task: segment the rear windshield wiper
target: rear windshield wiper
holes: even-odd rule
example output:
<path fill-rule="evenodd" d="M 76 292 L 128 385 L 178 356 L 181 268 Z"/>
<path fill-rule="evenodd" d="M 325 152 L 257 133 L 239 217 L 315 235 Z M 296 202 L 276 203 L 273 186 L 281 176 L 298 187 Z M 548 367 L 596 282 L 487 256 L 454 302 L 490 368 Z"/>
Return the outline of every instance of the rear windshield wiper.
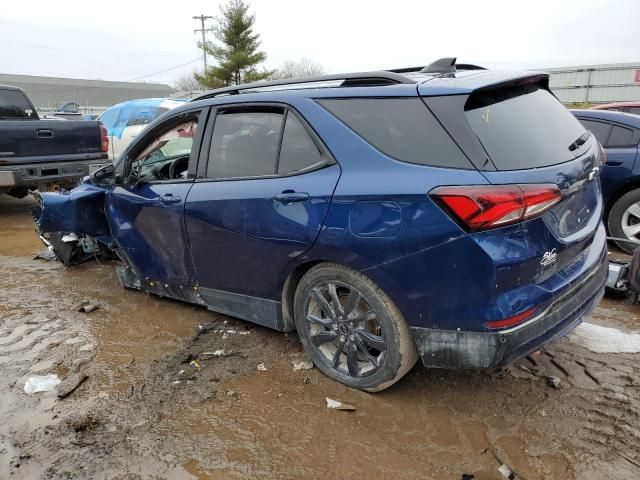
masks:
<path fill-rule="evenodd" d="M 591 135 L 592 134 L 588 131 L 587 131 L 579 137 L 574 142 L 570 144 L 568 148 L 571 152 L 575 150 L 584 144 L 588 140 Z"/>

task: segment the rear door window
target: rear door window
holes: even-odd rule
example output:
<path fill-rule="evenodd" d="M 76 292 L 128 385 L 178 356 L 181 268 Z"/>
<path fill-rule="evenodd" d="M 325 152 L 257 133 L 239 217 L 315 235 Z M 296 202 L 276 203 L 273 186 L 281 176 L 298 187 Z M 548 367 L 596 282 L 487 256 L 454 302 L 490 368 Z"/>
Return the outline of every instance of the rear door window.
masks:
<path fill-rule="evenodd" d="M 420 98 L 350 98 L 341 99 L 317 100 L 320 104 L 369 143 L 386 155 L 401 161 L 417 164 L 443 167 L 468 169 L 473 168 L 469 161 L 425 105 Z"/>
<path fill-rule="evenodd" d="M 606 145 L 611 131 L 611 124 L 604 122 L 597 121 L 587 120 L 582 119 L 581 122 L 587 130 L 591 131 L 601 145 Z"/>
<path fill-rule="evenodd" d="M 633 145 L 634 133 L 633 129 L 622 127 L 617 125 L 613 125 L 610 135 L 606 144 L 607 147 L 628 147 Z"/>
<path fill-rule="evenodd" d="M 571 160 L 581 153 L 581 149 L 570 151 L 569 146 L 585 133 L 585 129 L 575 117 L 548 91 L 535 85 L 502 88 L 478 93 L 470 97 L 465 106 L 466 118 L 498 170 L 513 170 L 538 168 L 563 163 Z"/>
<path fill-rule="evenodd" d="M 34 112 L 31 106 L 22 92 L 14 90 L 4 90 L 0 89 L 0 118 L 5 119 L 28 119 L 32 118 Z"/>
<path fill-rule="evenodd" d="M 207 177 L 215 179 L 257 177 L 276 175 L 276 163 L 284 116 L 284 109 L 272 109 L 260 111 L 227 110 L 219 112 L 215 119 L 213 134 L 207 169 Z"/>
<path fill-rule="evenodd" d="M 282 141 L 278 165 L 278 175 L 286 175 L 308 169 L 322 162 L 322 156 L 320 151 L 313 141 L 304 127 L 292 112 L 287 112 L 286 121 Z"/>

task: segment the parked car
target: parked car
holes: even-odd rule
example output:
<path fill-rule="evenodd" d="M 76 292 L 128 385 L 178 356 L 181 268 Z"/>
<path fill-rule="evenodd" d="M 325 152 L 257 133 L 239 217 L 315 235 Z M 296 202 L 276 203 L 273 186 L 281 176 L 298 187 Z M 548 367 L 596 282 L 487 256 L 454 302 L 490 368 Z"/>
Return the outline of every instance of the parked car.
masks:
<path fill-rule="evenodd" d="M 625 113 L 640 114 L 640 101 L 634 101 L 630 102 L 620 102 L 597 105 L 591 108 L 591 110 L 607 110 L 625 112 Z"/>
<path fill-rule="evenodd" d="M 640 116 L 615 111 L 601 110 L 572 110 L 573 114 L 580 120 L 585 127 L 592 132 L 605 149 L 606 153 L 606 162 L 601 172 L 601 182 L 605 207 L 605 221 L 611 236 L 619 238 L 627 238 L 640 243 L 640 164 L 637 160 L 640 140 Z M 628 242 L 616 242 L 624 251 L 631 252 L 635 248 L 636 244 Z"/>
<path fill-rule="evenodd" d="M 106 132 L 98 122 L 77 121 L 41 120 L 33 104 L 20 88 L 8 86 L 0 86 L 0 193 L 6 193 L 19 197 L 27 195 L 28 190 L 37 188 L 72 187 L 82 178 L 106 163 L 108 146 Z"/>
<path fill-rule="evenodd" d="M 143 129 L 156 118 L 168 111 L 176 107 L 184 104 L 185 100 L 161 98 L 149 98 L 123 102 L 115 105 L 104 111 L 97 119 L 106 127 L 110 143 L 109 155 L 111 159 L 116 159 L 120 154 Z"/>
<path fill-rule="evenodd" d="M 209 92 L 153 121 L 129 146 L 116 165 L 105 167 L 68 195 L 40 193 L 41 212 L 35 217 L 40 232 L 74 232 L 67 244 L 81 243 L 116 250 L 123 263 L 116 268 L 123 286 L 188 302 L 282 331 L 297 330 L 304 347 L 319 370 L 348 386 L 370 391 L 384 390 L 403 376 L 420 356 L 427 367 L 478 368 L 502 366 L 567 334 L 594 308 L 602 296 L 607 272 L 607 256 L 598 173 L 604 153 L 596 140 L 549 91 L 547 74 L 456 69 L 455 59 L 444 59 L 422 69 L 358 73 L 234 86 Z"/>

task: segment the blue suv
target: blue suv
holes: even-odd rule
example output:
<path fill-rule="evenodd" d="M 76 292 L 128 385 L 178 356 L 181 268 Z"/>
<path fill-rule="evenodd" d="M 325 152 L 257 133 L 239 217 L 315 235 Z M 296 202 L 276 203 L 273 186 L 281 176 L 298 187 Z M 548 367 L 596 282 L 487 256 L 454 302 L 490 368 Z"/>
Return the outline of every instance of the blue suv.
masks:
<path fill-rule="evenodd" d="M 122 262 L 116 267 L 123 286 L 188 302 L 282 331 L 296 331 L 315 365 L 333 379 L 360 390 L 379 391 L 397 382 L 420 358 L 426 367 L 479 368 L 502 366 L 567 334 L 596 306 L 603 292 L 607 266 L 599 173 L 603 152 L 597 141 L 549 92 L 547 74 L 490 71 L 444 59 L 423 68 L 338 75 L 233 86 L 210 92 L 154 120 L 113 165 L 98 171 L 71 192 L 36 194 L 41 204 L 34 217 L 44 238 L 67 264 L 99 253 L 114 252 Z"/>

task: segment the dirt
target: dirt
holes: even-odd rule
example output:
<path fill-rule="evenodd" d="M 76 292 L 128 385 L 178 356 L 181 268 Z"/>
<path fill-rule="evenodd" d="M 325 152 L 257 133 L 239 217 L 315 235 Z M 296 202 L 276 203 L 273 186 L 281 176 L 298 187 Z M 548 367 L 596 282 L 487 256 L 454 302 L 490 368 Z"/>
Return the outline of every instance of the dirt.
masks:
<path fill-rule="evenodd" d="M 32 259 L 43 248 L 34 233 L 29 213 L 32 201 L 0 198 L 0 479 L 92 479 L 377 478 L 460 479 L 466 472 L 479 480 L 502 479 L 498 469 L 502 461 L 524 479 L 633 479 L 640 473 L 640 354 L 595 354 L 566 339 L 501 371 L 452 371 L 415 368 L 400 382 L 386 392 L 370 394 L 346 388 L 322 375 L 317 369 L 293 371 L 293 363 L 305 358 L 299 343 L 285 335 L 189 305 L 121 289 L 112 264 L 87 263 L 70 269 L 58 263 Z M 640 308 L 626 299 L 605 299 L 589 321 L 627 331 L 640 329 Z M 59 400 L 55 391 L 26 395 L 22 387 L 30 375 L 54 373 L 70 384 L 87 376 L 68 397 Z M 355 406 L 352 412 L 326 409 L 326 397 Z M 101 307 L 89 313 L 76 311 L 79 304 L 86 301 Z M 548 376 L 561 379 L 557 389 L 547 383 Z"/>

